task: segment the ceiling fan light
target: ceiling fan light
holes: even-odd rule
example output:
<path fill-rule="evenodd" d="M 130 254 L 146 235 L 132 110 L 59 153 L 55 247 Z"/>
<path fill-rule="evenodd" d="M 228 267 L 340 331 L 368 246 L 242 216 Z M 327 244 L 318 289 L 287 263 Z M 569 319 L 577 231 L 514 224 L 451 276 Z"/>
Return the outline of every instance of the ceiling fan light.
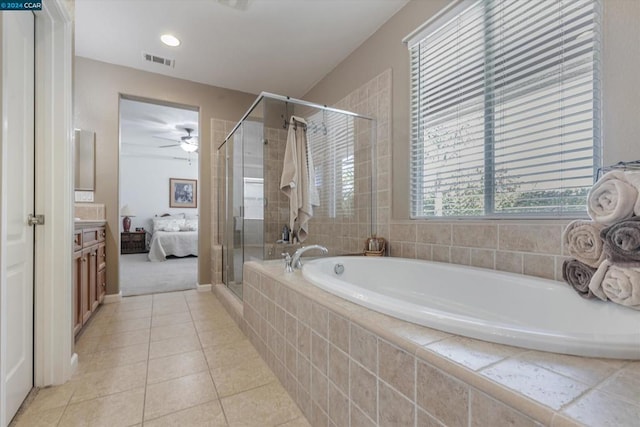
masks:
<path fill-rule="evenodd" d="M 181 42 L 178 38 L 171 34 L 162 34 L 160 38 L 162 42 L 166 45 L 171 47 L 175 47 L 179 46 Z"/>
<path fill-rule="evenodd" d="M 197 151 L 198 147 L 198 145 L 196 144 L 190 143 L 186 141 L 182 141 L 180 144 L 181 149 L 189 153 Z"/>

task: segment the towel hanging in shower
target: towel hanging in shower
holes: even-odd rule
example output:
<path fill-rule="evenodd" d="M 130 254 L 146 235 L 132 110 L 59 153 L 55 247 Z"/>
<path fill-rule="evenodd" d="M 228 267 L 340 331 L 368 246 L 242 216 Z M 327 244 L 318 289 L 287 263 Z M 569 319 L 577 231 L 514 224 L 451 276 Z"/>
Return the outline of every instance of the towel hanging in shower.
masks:
<path fill-rule="evenodd" d="M 295 231 L 301 243 L 308 237 L 308 223 L 313 215 L 313 206 L 319 206 L 319 195 L 315 183 L 315 171 L 306 133 L 306 120 L 295 116 L 291 116 L 289 126 L 280 186 L 281 191 L 289 197 L 289 228 Z"/>

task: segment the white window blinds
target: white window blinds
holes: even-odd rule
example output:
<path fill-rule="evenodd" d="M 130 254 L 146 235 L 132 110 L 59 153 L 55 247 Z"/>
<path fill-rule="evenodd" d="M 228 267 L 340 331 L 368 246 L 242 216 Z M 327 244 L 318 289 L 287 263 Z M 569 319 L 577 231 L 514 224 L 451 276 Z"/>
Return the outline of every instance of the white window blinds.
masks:
<path fill-rule="evenodd" d="M 600 85 L 599 78 L 600 48 L 600 8 L 597 0 L 478 0 L 462 2 L 409 40 L 411 64 L 411 209 L 413 217 L 498 216 L 557 216 L 585 211 L 587 193 L 600 162 Z"/>

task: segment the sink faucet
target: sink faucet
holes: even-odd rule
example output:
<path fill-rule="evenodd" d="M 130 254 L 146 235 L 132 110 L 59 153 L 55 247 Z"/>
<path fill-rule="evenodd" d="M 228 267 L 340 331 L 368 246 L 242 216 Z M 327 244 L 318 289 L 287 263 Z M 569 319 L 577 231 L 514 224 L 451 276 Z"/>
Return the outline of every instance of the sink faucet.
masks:
<path fill-rule="evenodd" d="M 302 263 L 300 259 L 303 253 L 309 250 L 315 249 L 319 249 L 323 254 L 327 254 L 329 250 L 325 247 L 320 245 L 311 245 L 309 246 L 301 247 L 295 252 L 291 260 L 291 265 L 294 269 L 298 269 L 302 268 Z"/>

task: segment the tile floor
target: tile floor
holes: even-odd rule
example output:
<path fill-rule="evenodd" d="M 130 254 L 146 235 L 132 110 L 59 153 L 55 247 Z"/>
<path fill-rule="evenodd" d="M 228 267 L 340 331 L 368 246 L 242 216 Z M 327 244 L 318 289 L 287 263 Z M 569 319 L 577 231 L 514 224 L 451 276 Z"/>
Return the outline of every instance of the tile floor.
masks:
<path fill-rule="evenodd" d="M 103 305 L 81 334 L 75 345 L 80 359 L 78 369 L 70 381 L 63 385 L 39 390 L 34 399 L 15 419 L 11 426 L 258 426 L 309 426 L 307 421 L 276 378 L 213 294 L 206 292 L 186 291 L 126 298 L 120 303 Z"/>

